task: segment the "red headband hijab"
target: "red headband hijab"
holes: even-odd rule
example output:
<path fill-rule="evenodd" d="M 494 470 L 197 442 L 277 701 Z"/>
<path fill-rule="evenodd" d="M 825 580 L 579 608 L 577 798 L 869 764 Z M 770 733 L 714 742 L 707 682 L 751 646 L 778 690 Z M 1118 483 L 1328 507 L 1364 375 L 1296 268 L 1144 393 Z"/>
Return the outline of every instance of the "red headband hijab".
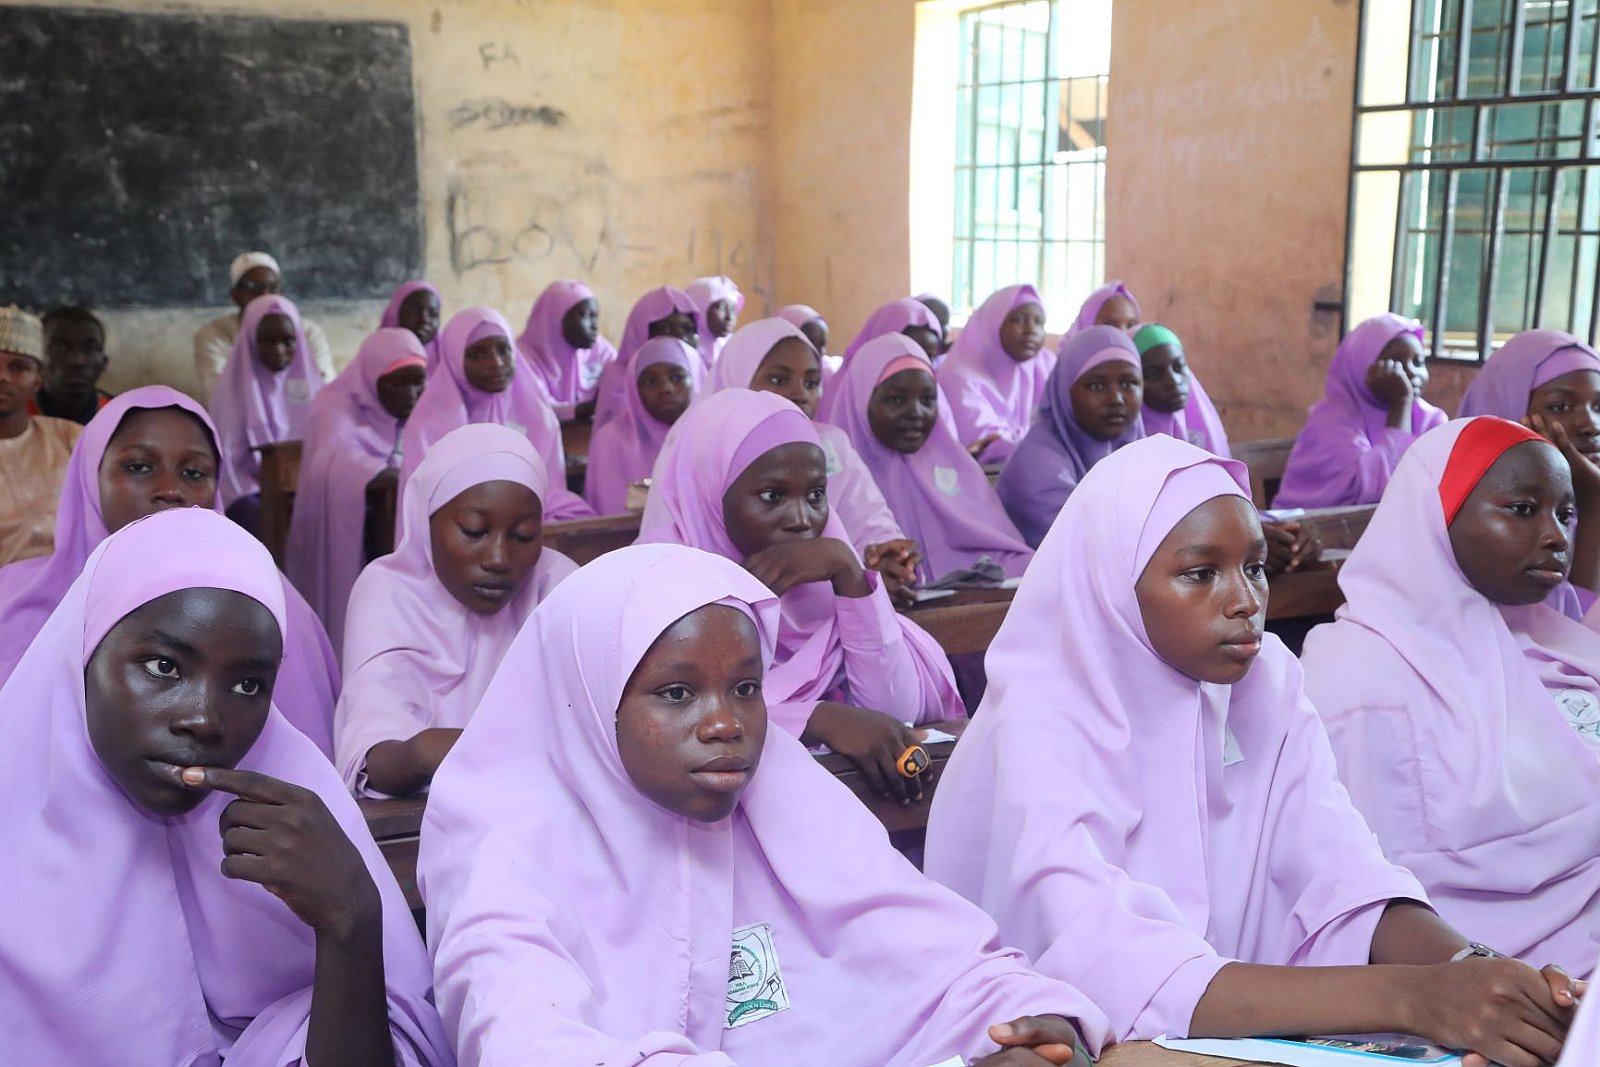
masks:
<path fill-rule="evenodd" d="M 1546 440 L 1537 433 L 1517 423 L 1497 417 L 1484 416 L 1473 419 L 1459 435 L 1452 449 L 1439 485 L 1439 492 L 1447 527 L 1451 524 L 1469 495 L 1492 465 L 1509 449 L 1522 442 Z"/>

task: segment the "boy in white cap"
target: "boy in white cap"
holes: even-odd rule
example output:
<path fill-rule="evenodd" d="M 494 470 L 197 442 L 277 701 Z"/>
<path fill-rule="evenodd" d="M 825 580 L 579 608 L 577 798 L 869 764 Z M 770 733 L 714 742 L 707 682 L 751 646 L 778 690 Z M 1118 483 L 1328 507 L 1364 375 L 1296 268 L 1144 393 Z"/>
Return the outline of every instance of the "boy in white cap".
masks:
<path fill-rule="evenodd" d="M 40 383 L 43 364 L 43 328 L 38 318 L 15 307 L 0 308 L 0 565 L 51 553 L 54 547 L 55 513 L 68 462 L 82 427 L 69 420 L 29 414 L 29 406 Z"/>
<path fill-rule="evenodd" d="M 277 260 L 267 252 L 244 252 L 234 259 L 230 268 L 230 297 L 238 310 L 212 320 L 197 330 L 194 339 L 194 357 L 200 400 L 208 401 L 215 382 L 229 359 L 243 310 L 256 297 L 280 292 L 282 278 Z M 314 321 L 302 320 L 302 326 L 308 348 L 325 381 L 332 381 L 335 376 L 329 345 L 323 330 Z"/>

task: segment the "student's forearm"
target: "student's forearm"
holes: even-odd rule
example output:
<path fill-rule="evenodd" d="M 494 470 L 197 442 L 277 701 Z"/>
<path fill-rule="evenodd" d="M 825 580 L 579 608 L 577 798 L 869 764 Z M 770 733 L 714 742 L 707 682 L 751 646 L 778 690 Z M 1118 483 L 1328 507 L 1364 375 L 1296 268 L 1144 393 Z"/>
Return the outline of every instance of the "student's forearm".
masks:
<path fill-rule="evenodd" d="M 1409 999 L 1414 983 L 1412 968 L 1393 966 L 1300 967 L 1256 965 L 1234 962 L 1223 967 L 1212 980 L 1194 1010 L 1190 1027 L 1191 1037 L 1293 1036 L 1338 1033 L 1408 1032 L 1410 1025 Z"/>
<path fill-rule="evenodd" d="M 369 880 L 359 895 L 367 899 L 353 909 L 353 917 L 345 928 L 316 931 L 316 956 L 305 1059 L 312 1067 L 331 1067 L 336 1064 L 351 1067 L 395 1067 L 396 1061 L 388 1017 L 384 971 L 382 905 L 376 888 Z"/>
<path fill-rule="evenodd" d="M 392 796 L 407 796 L 429 785 L 441 762 L 460 735 L 462 730 L 451 728 L 429 728 L 406 740 L 394 740 L 379 742 L 368 751 L 366 759 L 367 782 L 372 790 Z"/>
<path fill-rule="evenodd" d="M 1423 965 L 1447 962 L 1468 945 L 1468 940 L 1429 908 L 1417 902 L 1397 900 L 1388 905 L 1374 932 L 1371 948 L 1370 962 L 1374 964 L 1400 964 Z"/>

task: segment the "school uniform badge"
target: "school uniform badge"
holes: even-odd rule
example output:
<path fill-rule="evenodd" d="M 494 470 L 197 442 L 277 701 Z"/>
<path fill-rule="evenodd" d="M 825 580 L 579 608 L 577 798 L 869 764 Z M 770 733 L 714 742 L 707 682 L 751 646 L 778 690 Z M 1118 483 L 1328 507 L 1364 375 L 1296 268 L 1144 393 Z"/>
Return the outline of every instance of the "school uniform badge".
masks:
<path fill-rule="evenodd" d="M 959 475 L 955 468 L 942 466 L 935 466 L 933 471 L 935 487 L 942 493 L 948 496 L 956 496 L 959 492 Z"/>
<path fill-rule="evenodd" d="M 726 998 L 726 1028 L 735 1028 L 761 1020 L 789 1008 L 789 998 L 783 980 L 769 925 L 765 923 L 755 923 L 734 929 L 730 955 L 730 969 Z"/>
<path fill-rule="evenodd" d="M 308 382 L 300 379 L 292 379 L 285 383 L 285 395 L 289 402 L 296 403 L 306 403 L 312 398 Z"/>

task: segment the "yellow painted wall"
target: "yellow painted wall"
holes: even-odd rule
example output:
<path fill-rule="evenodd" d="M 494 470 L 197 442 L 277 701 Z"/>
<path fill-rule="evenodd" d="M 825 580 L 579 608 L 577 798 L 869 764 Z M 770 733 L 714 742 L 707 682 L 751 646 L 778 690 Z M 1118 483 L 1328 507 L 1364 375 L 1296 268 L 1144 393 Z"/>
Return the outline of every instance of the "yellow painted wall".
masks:
<path fill-rule="evenodd" d="M 631 303 L 644 289 L 720 271 L 761 292 L 772 285 L 772 244 L 762 208 L 771 137 L 771 17 L 766 0 L 288 0 L 171 5 L 139 0 L 116 0 L 96 6 L 139 11 L 196 10 L 289 17 L 367 18 L 403 21 L 410 29 L 416 92 L 427 277 L 443 289 L 447 312 L 476 302 L 496 306 L 519 331 L 533 299 L 548 280 L 572 276 L 589 279 L 601 297 L 605 332 L 616 340 Z M 191 333 L 226 301 L 226 262 L 216 265 L 218 307 L 153 311 L 107 310 L 113 357 L 106 384 L 113 389 L 155 380 L 192 387 Z M 338 363 L 346 362 L 381 312 L 387 292 L 360 303 L 331 305 L 294 291 L 293 263 L 284 263 L 289 292 L 328 330 Z M 482 115 L 502 101 L 514 107 L 553 107 L 565 116 L 555 128 L 533 122 L 492 128 Z"/>

